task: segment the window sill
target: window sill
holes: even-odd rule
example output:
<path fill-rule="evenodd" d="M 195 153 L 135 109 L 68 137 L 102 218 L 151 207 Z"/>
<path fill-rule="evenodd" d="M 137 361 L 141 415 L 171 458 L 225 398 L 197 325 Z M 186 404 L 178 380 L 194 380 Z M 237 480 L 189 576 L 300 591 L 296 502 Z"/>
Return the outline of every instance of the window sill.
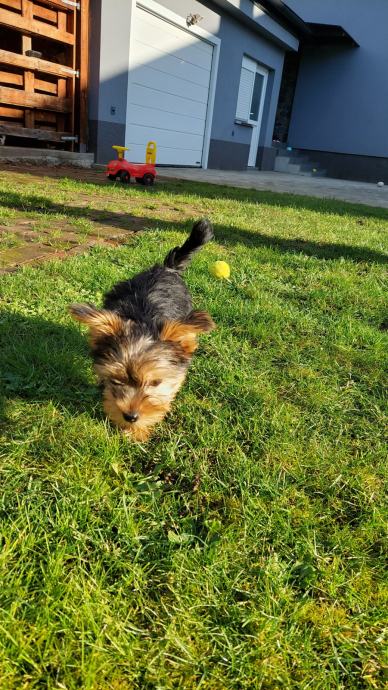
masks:
<path fill-rule="evenodd" d="M 253 125 L 251 124 L 247 121 L 239 119 L 235 119 L 234 123 L 244 127 L 253 128 Z"/>

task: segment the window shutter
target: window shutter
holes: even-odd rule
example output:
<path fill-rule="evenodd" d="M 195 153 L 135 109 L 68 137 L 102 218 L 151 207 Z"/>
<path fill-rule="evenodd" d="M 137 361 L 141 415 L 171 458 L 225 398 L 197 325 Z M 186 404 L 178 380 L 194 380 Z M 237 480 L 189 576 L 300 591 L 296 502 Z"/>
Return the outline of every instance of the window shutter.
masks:
<path fill-rule="evenodd" d="M 255 73 L 248 69 L 242 66 L 240 81 L 236 113 L 237 118 L 245 121 L 249 120 L 251 108 L 251 104 L 255 75 Z"/>

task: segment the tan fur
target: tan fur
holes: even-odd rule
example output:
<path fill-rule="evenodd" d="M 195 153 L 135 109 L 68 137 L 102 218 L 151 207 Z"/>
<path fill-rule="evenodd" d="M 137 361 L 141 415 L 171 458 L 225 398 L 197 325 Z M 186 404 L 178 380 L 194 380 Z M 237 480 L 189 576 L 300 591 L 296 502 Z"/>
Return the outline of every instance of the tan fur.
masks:
<path fill-rule="evenodd" d="M 197 334 L 212 330 L 215 326 L 210 316 L 205 312 L 193 311 L 184 322 L 170 322 L 165 324 L 160 335 L 160 341 L 153 341 L 148 335 L 134 339 L 128 338 L 127 345 L 124 337 L 119 361 L 106 361 L 95 365 L 95 370 L 100 381 L 104 386 L 104 409 L 110 420 L 135 440 L 144 441 L 148 439 L 154 426 L 163 419 L 170 409 L 172 402 L 185 380 L 187 363 L 198 346 Z M 92 305 L 73 305 L 70 309 L 72 316 L 89 327 L 89 333 L 92 345 L 96 344 L 99 338 L 106 336 L 118 336 L 130 334 L 131 322 L 125 322 L 114 312 L 97 308 Z M 172 343 L 179 348 L 178 364 L 171 367 L 171 361 L 166 354 L 166 347 L 161 345 L 162 341 Z M 138 420 L 131 422 L 124 420 L 124 414 L 138 414 Z M 186 364 L 179 361 L 183 354 L 186 359 Z"/>
<path fill-rule="evenodd" d="M 73 317 L 80 322 L 88 326 L 90 330 L 89 332 L 91 344 L 95 342 L 97 338 L 106 335 L 118 335 L 125 332 L 129 322 L 125 323 L 115 312 L 103 309 L 98 309 L 90 305 L 79 305 L 75 304 L 70 307 L 70 311 Z"/>
<path fill-rule="evenodd" d="M 128 385 L 119 390 L 118 397 L 114 396 L 109 384 L 104 390 L 104 410 L 111 421 L 134 439 L 140 441 L 146 440 L 150 435 L 154 426 L 161 421 L 169 411 L 173 400 L 184 382 L 186 371 L 179 370 L 173 371 L 162 361 L 149 357 L 145 354 L 132 364 L 138 383 L 137 387 Z M 108 365 L 107 372 L 101 364 L 96 369 L 100 377 L 105 380 L 108 375 L 111 380 L 120 380 L 116 369 L 113 378 L 114 365 Z M 136 422 L 129 422 L 124 419 L 123 414 L 130 414 L 135 412 L 140 416 Z"/>
<path fill-rule="evenodd" d="M 189 326 L 178 322 L 169 322 L 165 324 L 161 333 L 161 340 L 163 340 L 178 343 L 184 351 L 187 356 L 192 355 L 198 346 L 198 341 L 196 332 Z"/>
<path fill-rule="evenodd" d="M 198 347 L 198 334 L 214 329 L 215 325 L 210 316 L 207 312 L 194 311 L 190 316 L 186 322 L 177 321 L 173 321 L 165 323 L 160 336 L 161 341 L 167 341 L 174 342 L 180 345 L 187 356 L 191 356 Z"/>

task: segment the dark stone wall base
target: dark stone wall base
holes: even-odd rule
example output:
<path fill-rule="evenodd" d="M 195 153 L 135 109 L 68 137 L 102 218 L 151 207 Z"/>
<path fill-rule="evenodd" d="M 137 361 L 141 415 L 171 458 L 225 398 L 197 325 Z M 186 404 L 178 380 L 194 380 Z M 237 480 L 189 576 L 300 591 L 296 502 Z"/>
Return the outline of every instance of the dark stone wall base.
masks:
<path fill-rule="evenodd" d="M 125 123 L 115 123 L 103 121 L 89 120 L 89 150 L 95 154 L 95 163 L 104 164 L 117 157 L 112 148 L 113 145 L 125 145 Z"/>
<path fill-rule="evenodd" d="M 242 170 L 247 168 L 249 152 L 249 145 L 247 144 L 236 143 L 225 141 L 212 139 L 210 143 L 208 163 L 208 168 L 212 169 L 231 170 Z"/>
<path fill-rule="evenodd" d="M 286 52 L 284 62 L 282 77 L 274 129 L 273 139 L 285 143 L 287 140 L 288 134 L 295 92 L 298 75 L 301 52 Z"/>
<path fill-rule="evenodd" d="M 265 147 L 259 146 L 258 150 L 257 161 L 256 163 L 259 170 L 268 171 L 274 171 L 274 165 L 277 152 L 276 148 L 270 147 Z"/>
<path fill-rule="evenodd" d="M 366 156 L 319 151 L 307 149 L 296 149 L 302 153 L 308 154 L 309 158 L 327 171 L 328 177 L 343 179 L 376 183 L 381 180 L 388 185 L 388 157 L 380 157 Z"/>

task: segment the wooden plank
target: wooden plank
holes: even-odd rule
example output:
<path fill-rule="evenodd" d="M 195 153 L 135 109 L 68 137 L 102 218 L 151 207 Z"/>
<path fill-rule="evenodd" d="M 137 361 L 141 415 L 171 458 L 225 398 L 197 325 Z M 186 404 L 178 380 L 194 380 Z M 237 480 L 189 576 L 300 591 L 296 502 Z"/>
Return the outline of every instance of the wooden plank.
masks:
<path fill-rule="evenodd" d="M 76 24 L 77 14 L 78 14 L 74 9 L 73 12 L 67 14 L 67 31 L 73 34 L 77 33 L 76 32 Z"/>
<path fill-rule="evenodd" d="M 77 35 L 78 26 L 77 17 L 77 11 L 72 11 L 74 12 L 68 15 L 68 29 L 74 33 L 75 41 L 72 51 L 72 66 L 75 71 L 77 65 L 77 50 L 78 46 Z M 75 131 L 75 105 L 76 83 L 75 76 L 67 82 L 67 95 L 71 97 L 72 104 L 72 108 L 68 122 L 68 127 L 74 135 Z M 70 150 L 74 152 L 74 141 L 72 141 L 70 145 Z"/>
<path fill-rule="evenodd" d="M 34 93 L 34 85 L 35 77 L 34 73 L 29 71 L 30 70 L 26 70 L 24 73 L 24 90 L 28 93 Z"/>
<path fill-rule="evenodd" d="M 74 45 L 75 39 L 74 35 L 51 26 L 49 24 L 41 22 L 35 19 L 30 20 L 11 11 L 6 10 L 0 7 L 0 25 L 6 26 L 13 29 L 18 29 L 26 34 L 41 36 L 55 40 L 70 45 Z"/>
<path fill-rule="evenodd" d="M 25 95 L 33 94 L 34 90 L 34 72 L 30 70 L 25 70 L 23 78 Z M 32 5 L 31 0 L 22 0 L 22 15 L 25 21 L 32 22 Z M 27 128 L 34 128 L 35 124 L 34 111 L 25 108 L 24 113 L 24 126 Z M 32 39 L 30 35 L 26 35 L 22 34 L 22 50 L 23 54 L 32 49 Z"/>
<path fill-rule="evenodd" d="M 24 88 L 27 93 L 31 93 L 31 95 L 34 91 L 34 73 L 30 71 L 25 71 L 24 76 Z"/>
<path fill-rule="evenodd" d="M 25 92 L 33 93 L 34 89 L 34 73 L 30 70 L 25 70 L 23 79 Z M 34 128 L 35 122 L 34 111 L 25 108 L 23 121 L 26 128 Z M 22 52 L 24 53 L 32 48 L 32 36 L 22 35 Z M 26 0 L 22 0 L 22 11 L 25 17 L 27 15 L 28 19 L 32 21 L 32 8 L 31 4 L 27 4 Z"/>
<path fill-rule="evenodd" d="M 35 78 L 35 90 L 43 91 L 49 93 L 56 95 L 60 95 L 57 90 L 57 85 L 54 83 L 39 79 Z"/>
<path fill-rule="evenodd" d="M 26 35 L 22 35 L 22 52 L 23 54 L 29 50 L 31 50 L 32 44 L 32 40 L 31 36 Z"/>
<path fill-rule="evenodd" d="M 32 23 L 33 19 L 32 14 L 32 4 L 31 0 L 22 0 L 22 17 L 24 21 Z M 27 94 L 34 92 L 34 72 L 27 70 L 24 73 L 24 89 Z M 24 124 L 26 128 L 34 128 L 35 125 L 34 114 L 33 110 L 25 109 L 24 120 Z M 22 34 L 22 51 L 25 55 L 26 51 L 32 49 L 32 39 L 30 35 L 26 35 Z"/>
<path fill-rule="evenodd" d="M 52 7 L 68 13 L 70 13 L 74 12 L 74 7 L 72 6 L 67 5 L 62 2 L 62 0 L 39 0 L 40 3 L 50 7 Z"/>
<path fill-rule="evenodd" d="M 48 95 L 38 94 L 27 94 L 23 91 L 15 89 L 0 86 L 0 103 L 12 105 L 21 106 L 28 108 L 36 108 L 45 109 L 57 112 L 71 112 L 72 106 L 72 102 L 70 98 L 60 98 Z"/>
<path fill-rule="evenodd" d="M 0 135 L 4 135 L 25 137 L 48 141 L 62 141 L 62 136 L 72 136 L 66 132 L 57 132 L 54 130 L 37 129 L 22 127 L 12 124 L 6 124 L 0 123 Z"/>
<path fill-rule="evenodd" d="M 33 129 L 35 126 L 35 120 L 34 111 L 31 109 L 27 109 L 26 107 L 25 111 L 24 120 L 24 126 Z"/>
<path fill-rule="evenodd" d="M 21 122 L 16 121 L 12 123 L 12 129 L 17 129 L 20 131 L 23 127 L 23 123 Z M 9 126 L 10 126 L 9 122 L 4 122 L 1 120 L 0 119 L 0 124 L 3 125 L 3 124 Z"/>
<path fill-rule="evenodd" d="M 79 119 L 79 144 L 81 152 L 85 152 L 87 148 L 88 138 L 88 93 L 89 69 L 89 0 L 82 0 L 80 11 L 80 23 L 79 42 L 80 48 L 79 67 L 80 75 L 78 87 L 79 89 L 79 108 L 80 112 Z"/>
<path fill-rule="evenodd" d="M 33 10 L 33 16 L 48 20 L 56 24 L 57 24 L 57 12 L 60 11 L 66 14 L 73 12 L 74 8 L 63 3 L 62 0 L 54 1 L 56 0 L 39 0 L 39 4 L 34 3 Z M 8 7 L 21 12 L 22 4 L 22 0 L 0 0 L 0 4 L 6 5 Z M 41 6 L 45 4 L 45 8 Z"/>
<path fill-rule="evenodd" d="M 8 129 L 8 133 L 10 134 L 12 128 L 18 128 L 19 131 L 22 127 L 22 129 L 26 129 L 22 123 L 17 122 L 17 121 L 12 123 L 8 122 L 1 121 L 1 125 L 6 125 Z M 39 129 L 45 132 L 49 131 L 50 132 L 55 132 L 57 131 L 55 127 L 53 125 L 44 123 L 46 124 L 40 126 Z M 30 129 L 30 130 L 34 131 L 36 127 Z"/>
<path fill-rule="evenodd" d="M 22 14 L 25 19 L 31 22 L 32 20 L 32 1 L 30 0 L 22 0 Z"/>
<path fill-rule="evenodd" d="M 3 83 L 11 84 L 15 86 L 23 86 L 23 76 L 21 75 L 9 72 L 5 72 L 0 70 L 0 82 Z"/>
<path fill-rule="evenodd" d="M 63 79 L 58 79 L 58 97 L 65 98 L 67 95 L 67 80 Z M 61 114 L 56 114 L 56 126 L 57 130 L 61 131 L 65 129 L 65 115 Z"/>
<path fill-rule="evenodd" d="M 41 122 L 50 123 L 55 125 L 56 124 L 58 115 L 54 112 L 45 111 L 36 109 L 35 114 L 35 118 L 36 122 Z"/>
<path fill-rule="evenodd" d="M 65 79 L 58 79 L 58 96 L 62 98 L 66 98 L 67 96 L 67 80 Z"/>
<path fill-rule="evenodd" d="M 54 75 L 67 78 L 71 78 L 71 74 L 66 69 L 66 67 L 49 61 L 38 58 L 29 57 L 25 55 L 21 55 L 0 49 L 0 63 L 10 65 Z"/>
<path fill-rule="evenodd" d="M 34 92 L 34 86 L 35 76 L 33 71 L 29 70 L 24 70 L 24 89 L 26 96 L 32 95 Z M 22 12 L 23 18 L 31 22 L 32 22 L 32 4 L 31 0 L 22 0 Z M 24 118 L 24 124 L 26 128 L 35 128 L 35 122 L 34 111 L 26 108 Z M 32 48 L 32 40 L 31 36 L 22 35 L 22 47 L 23 53 Z"/>
<path fill-rule="evenodd" d="M 64 12 L 58 11 L 57 14 L 57 25 L 58 29 L 62 31 L 66 31 L 67 29 L 67 17 L 68 15 Z"/>
<path fill-rule="evenodd" d="M 25 70 L 23 79 L 25 91 L 33 94 L 34 88 L 34 73 L 30 70 Z M 34 111 L 25 108 L 23 121 L 25 128 L 34 128 L 35 122 Z M 22 35 L 22 50 L 23 54 L 32 49 L 32 36 Z M 22 0 L 22 11 L 25 17 L 27 13 L 31 15 L 27 18 L 32 19 L 32 7 L 28 8 L 26 5 L 25 0 Z M 31 9 L 30 14 L 27 9 Z"/>
<path fill-rule="evenodd" d="M 19 109 L 9 106 L 4 105 L 0 105 L 0 117 L 6 117 L 11 118 L 20 119 L 24 117 L 24 111 L 23 109 Z"/>
<path fill-rule="evenodd" d="M 60 131 L 64 129 L 65 129 L 65 116 L 61 114 L 58 114 L 57 117 L 56 130 Z"/>
<path fill-rule="evenodd" d="M 7 5 L 7 6 L 20 12 L 21 12 L 22 6 L 22 0 L 1 0 L 1 3 Z"/>
<path fill-rule="evenodd" d="M 39 19 L 48 21 L 57 26 L 58 12 L 49 8 L 43 7 L 34 3 L 32 11 L 33 17 Z"/>

